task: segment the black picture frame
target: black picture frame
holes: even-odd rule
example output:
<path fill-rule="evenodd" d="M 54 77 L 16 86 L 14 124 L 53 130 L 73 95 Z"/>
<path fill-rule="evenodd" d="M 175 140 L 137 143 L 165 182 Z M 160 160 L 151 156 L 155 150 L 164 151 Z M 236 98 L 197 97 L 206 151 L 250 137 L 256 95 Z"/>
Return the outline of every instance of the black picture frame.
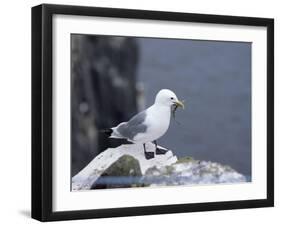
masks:
<path fill-rule="evenodd" d="M 76 219 L 115 217 L 143 215 L 203 211 L 266 207 L 274 206 L 274 20 L 266 18 L 240 17 L 234 16 L 211 15 L 169 12 L 136 10 L 126 9 L 72 6 L 43 4 L 32 8 L 32 218 L 42 221 L 71 220 Z M 52 17 L 56 14 L 92 16 L 118 18 L 139 19 L 188 22 L 236 25 L 261 26 L 267 28 L 267 198 L 265 199 L 203 203 L 187 204 L 173 204 L 169 205 L 103 209 L 87 210 L 79 210 L 55 212 L 52 209 L 53 196 L 52 191 L 52 169 L 53 119 L 52 115 L 53 109 L 53 89 L 52 66 Z"/>

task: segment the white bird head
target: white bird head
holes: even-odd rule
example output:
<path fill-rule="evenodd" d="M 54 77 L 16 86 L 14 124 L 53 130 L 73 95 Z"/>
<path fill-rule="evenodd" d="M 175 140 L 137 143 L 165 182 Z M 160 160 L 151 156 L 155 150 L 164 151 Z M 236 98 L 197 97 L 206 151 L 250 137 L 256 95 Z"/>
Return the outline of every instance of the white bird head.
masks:
<path fill-rule="evenodd" d="M 174 105 L 184 108 L 184 104 L 180 101 L 178 99 L 175 93 L 172 91 L 168 89 L 161 89 L 157 94 L 155 100 L 155 104 L 159 104 L 167 106 L 171 106 L 170 107 Z"/>

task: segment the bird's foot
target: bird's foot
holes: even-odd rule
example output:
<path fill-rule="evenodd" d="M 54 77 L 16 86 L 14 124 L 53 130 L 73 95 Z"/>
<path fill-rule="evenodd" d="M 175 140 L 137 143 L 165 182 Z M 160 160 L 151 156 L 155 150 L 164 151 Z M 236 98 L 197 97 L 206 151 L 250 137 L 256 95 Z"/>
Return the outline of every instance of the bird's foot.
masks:
<path fill-rule="evenodd" d="M 170 150 L 166 149 L 165 149 L 157 147 L 155 151 L 156 155 L 163 155 L 165 154 Z"/>
<path fill-rule="evenodd" d="M 145 156 L 145 157 L 147 160 L 151 159 L 155 157 L 154 152 L 144 152 Z"/>

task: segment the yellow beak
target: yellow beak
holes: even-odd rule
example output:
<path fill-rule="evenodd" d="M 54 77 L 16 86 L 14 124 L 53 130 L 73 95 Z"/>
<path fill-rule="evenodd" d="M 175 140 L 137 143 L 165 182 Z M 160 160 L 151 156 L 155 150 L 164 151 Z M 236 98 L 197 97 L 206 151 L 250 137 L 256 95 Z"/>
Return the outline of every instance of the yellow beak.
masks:
<path fill-rule="evenodd" d="M 185 107 L 183 102 L 178 100 L 179 101 L 175 102 L 176 106 L 181 107 L 184 109 L 184 107 Z"/>

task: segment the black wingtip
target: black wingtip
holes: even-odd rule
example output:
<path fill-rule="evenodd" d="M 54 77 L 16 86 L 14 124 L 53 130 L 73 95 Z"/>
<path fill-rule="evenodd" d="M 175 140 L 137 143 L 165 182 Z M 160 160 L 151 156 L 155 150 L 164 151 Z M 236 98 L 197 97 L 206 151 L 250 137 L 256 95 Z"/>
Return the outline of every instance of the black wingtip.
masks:
<path fill-rule="evenodd" d="M 99 131 L 103 133 L 104 133 L 109 136 L 111 136 L 111 135 L 113 131 L 113 130 L 109 128 L 110 129 L 103 129 Z"/>

